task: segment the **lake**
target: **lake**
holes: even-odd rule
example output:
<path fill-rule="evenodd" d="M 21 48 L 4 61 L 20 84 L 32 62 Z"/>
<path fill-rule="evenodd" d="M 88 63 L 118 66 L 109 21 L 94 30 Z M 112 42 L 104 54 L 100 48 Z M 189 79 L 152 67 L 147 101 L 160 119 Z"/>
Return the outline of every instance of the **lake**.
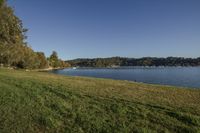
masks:
<path fill-rule="evenodd" d="M 76 76 L 84 76 L 89 77 L 104 78 L 122 80 L 136 81 L 139 82 L 154 84 L 168 85 L 179 86 L 185 87 L 200 88 L 200 67 L 156 67 L 152 68 L 136 67 L 131 67 L 133 68 L 128 67 L 124 67 L 122 68 L 115 68 L 117 69 L 111 68 L 87 68 L 69 69 L 57 70 L 51 71 L 52 73 L 65 75 Z"/>

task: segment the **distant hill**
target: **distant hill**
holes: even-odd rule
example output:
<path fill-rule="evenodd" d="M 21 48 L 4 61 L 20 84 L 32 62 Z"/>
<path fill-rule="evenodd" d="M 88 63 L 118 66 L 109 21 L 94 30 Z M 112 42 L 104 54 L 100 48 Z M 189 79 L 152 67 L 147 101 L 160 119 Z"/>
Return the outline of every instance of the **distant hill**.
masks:
<path fill-rule="evenodd" d="M 134 58 L 116 57 L 113 57 L 109 58 L 102 58 L 84 59 L 82 58 L 78 59 L 65 61 L 70 64 L 72 65 L 70 66 L 88 67 L 107 67 L 126 66 L 200 66 L 200 57 L 198 58 L 192 58 L 174 57 L 161 58 L 153 57 Z"/>

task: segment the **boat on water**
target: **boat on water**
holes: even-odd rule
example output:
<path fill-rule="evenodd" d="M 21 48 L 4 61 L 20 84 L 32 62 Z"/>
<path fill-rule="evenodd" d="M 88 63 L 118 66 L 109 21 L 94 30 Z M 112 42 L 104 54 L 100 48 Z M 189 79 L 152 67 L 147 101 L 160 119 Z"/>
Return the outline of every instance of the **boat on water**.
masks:
<path fill-rule="evenodd" d="M 71 68 L 74 69 L 74 70 L 78 68 L 76 67 Z"/>

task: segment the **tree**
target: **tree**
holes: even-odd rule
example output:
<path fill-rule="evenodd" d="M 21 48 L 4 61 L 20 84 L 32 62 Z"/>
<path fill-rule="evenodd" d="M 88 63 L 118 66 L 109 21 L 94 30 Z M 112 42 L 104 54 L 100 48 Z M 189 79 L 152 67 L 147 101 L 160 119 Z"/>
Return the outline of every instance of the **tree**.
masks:
<path fill-rule="evenodd" d="M 16 17 L 12 8 L 8 6 L 5 0 L 0 0 L 0 61 L 1 61 L 0 63 L 10 66 L 14 64 L 18 64 L 18 62 L 22 62 L 22 56 L 26 56 L 23 54 L 22 49 L 29 49 L 25 41 L 26 38 L 25 34 L 27 30 L 23 28 L 22 22 L 17 16 Z M 29 51 L 32 52 L 34 51 Z"/>
<path fill-rule="evenodd" d="M 21 48 L 20 51 L 17 51 L 21 53 L 18 53 L 22 55 L 19 61 L 15 64 L 12 66 L 17 66 L 18 68 L 29 69 L 34 69 L 38 68 L 39 63 L 38 65 L 37 60 L 37 54 L 29 47 L 25 47 L 25 46 Z"/>
<path fill-rule="evenodd" d="M 58 55 L 56 51 L 53 51 L 51 55 L 50 56 L 49 60 L 50 66 L 55 67 L 53 68 L 59 67 L 59 62 Z"/>
<path fill-rule="evenodd" d="M 187 58 L 175 57 L 161 58 L 149 57 L 134 59 L 136 58 L 127 58 L 117 57 L 114 57 L 110 58 L 104 58 L 86 59 L 79 59 L 67 61 L 65 62 L 71 64 L 72 66 L 89 67 L 108 67 L 117 65 L 118 66 L 200 66 L 200 58 Z"/>
<path fill-rule="evenodd" d="M 36 52 L 37 56 L 38 61 L 37 59 L 38 64 L 38 68 L 42 69 L 43 68 L 47 68 L 48 66 L 48 62 L 46 58 L 44 53 L 42 52 Z"/>

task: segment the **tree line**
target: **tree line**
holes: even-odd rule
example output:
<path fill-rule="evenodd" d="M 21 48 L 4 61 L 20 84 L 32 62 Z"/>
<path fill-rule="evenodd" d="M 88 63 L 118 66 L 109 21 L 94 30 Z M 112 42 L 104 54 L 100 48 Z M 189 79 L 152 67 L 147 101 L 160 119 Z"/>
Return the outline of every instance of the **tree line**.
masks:
<path fill-rule="evenodd" d="M 68 64 L 60 59 L 55 51 L 53 51 L 51 56 L 47 58 L 43 52 L 36 52 L 28 45 L 26 41 L 27 37 L 26 35 L 27 29 L 24 28 L 21 20 L 14 14 L 14 10 L 7 4 L 6 0 L 0 0 L 0 64 L 1 66 L 28 69 L 41 69 L 51 67 L 55 68 L 60 67 L 66 67 L 70 64 Z"/>
<path fill-rule="evenodd" d="M 74 66 L 85 67 L 109 67 L 126 66 L 200 66 L 200 57 L 198 58 L 189 58 L 175 57 L 159 58 L 153 57 L 135 58 L 130 58 L 116 57 L 112 57 L 110 58 L 103 58 L 85 59 L 78 59 L 66 61 L 68 63 L 72 65 L 70 66 L 76 67 Z"/>

